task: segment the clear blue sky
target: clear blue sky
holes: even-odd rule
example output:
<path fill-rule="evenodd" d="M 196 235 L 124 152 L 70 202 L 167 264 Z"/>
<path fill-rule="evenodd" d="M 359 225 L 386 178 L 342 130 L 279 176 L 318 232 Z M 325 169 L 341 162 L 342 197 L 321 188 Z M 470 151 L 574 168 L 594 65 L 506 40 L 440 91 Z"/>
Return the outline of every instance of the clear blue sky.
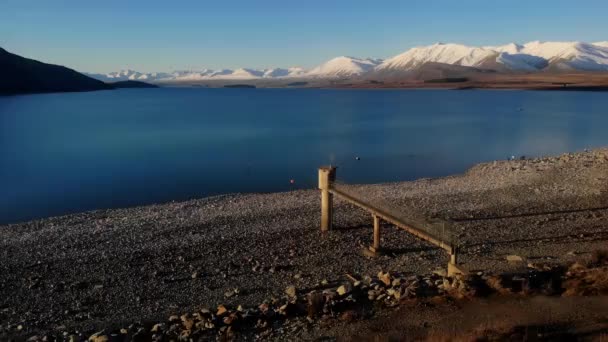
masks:
<path fill-rule="evenodd" d="M 525 0 L 496 1 L 490 0 L 433 1 L 401 0 L 374 1 L 338 0 L 206 0 L 192 1 L 146 0 L 100 1 L 74 0 L 0 0 L 0 46 L 15 53 L 48 62 L 66 65 L 80 71 L 106 72 L 128 67 L 140 71 L 167 71 L 189 68 L 217 68 L 291 66 L 311 67 L 330 58 L 342 55 L 383 58 L 398 54 L 413 46 L 430 44 L 441 41 L 480 45 L 538 40 L 608 41 L 608 0 Z"/>

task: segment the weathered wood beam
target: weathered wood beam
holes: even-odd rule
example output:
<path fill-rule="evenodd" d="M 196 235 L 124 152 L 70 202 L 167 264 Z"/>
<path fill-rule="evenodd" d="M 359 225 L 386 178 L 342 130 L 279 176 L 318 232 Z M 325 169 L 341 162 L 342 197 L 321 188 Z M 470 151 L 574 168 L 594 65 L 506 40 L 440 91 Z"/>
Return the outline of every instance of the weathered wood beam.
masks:
<path fill-rule="evenodd" d="M 369 211 L 373 215 L 378 217 L 406 231 L 445 250 L 451 255 L 454 255 L 455 249 L 451 241 L 443 241 L 427 232 L 402 221 L 392 215 L 361 200 L 334 188 L 330 187 L 329 192 L 338 196 L 355 205 L 360 207 L 365 210 Z"/>

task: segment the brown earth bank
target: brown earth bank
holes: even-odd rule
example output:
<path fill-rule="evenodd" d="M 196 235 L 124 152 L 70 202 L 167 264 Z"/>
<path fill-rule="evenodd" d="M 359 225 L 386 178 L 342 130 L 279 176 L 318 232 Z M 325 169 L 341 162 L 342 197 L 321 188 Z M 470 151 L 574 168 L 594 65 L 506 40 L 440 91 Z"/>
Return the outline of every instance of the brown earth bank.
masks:
<path fill-rule="evenodd" d="M 370 214 L 337 199 L 335 205 L 335 229 L 326 234 L 319 233 L 320 204 L 318 191 L 311 190 L 269 194 L 228 195 L 184 202 L 125 209 L 96 211 L 0 227 L 0 339 L 51 336 L 85 339 L 98 330 L 100 341 L 114 331 L 116 339 L 153 338 L 154 323 L 164 322 L 155 329 L 159 338 L 177 338 L 215 339 L 219 336 L 247 339 L 312 339 L 338 335 L 341 321 L 356 321 L 344 329 L 355 332 L 359 324 L 370 324 L 389 307 L 428 297 L 450 298 L 446 305 L 470 296 L 470 289 L 477 283 L 498 293 L 525 293 L 560 296 L 569 291 L 562 281 L 579 279 L 578 295 L 604 295 L 601 275 L 586 280 L 587 266 L 567 270 L 562 267 L 575 261 L 601 268 L 601 254 L 591 252 L 607 248 L 608 235 L 608 152 L 607 148 L 555 157 L 495 162 L 477 165 L 461 176 L 387 184 L 351 186 L 354 190 L 428 216 L 452 220 L 461 248 L 460 260 L 475 278 L 455 279 L 431 271 L 445 267 L 449 257 L 441 250 L 389 225 L 383 226 L 383 255 L 370 259 L 360 251 L 372 241 Z M 539 283 L 529 279 L 548 279 L 540 289 L 528 285 Z M 512 276 L 500 280 L 491 274 Z M 512 332 L 495 329 L 498 335 Z M 243 322 L 244 333 L 235 322 Z"/>
<path fill-rule="evenodd" d="M 554 297 L 536 296 L 534 297 L 523 297 L 493 298 L 459 302 L 441 303 L 425 302 L 405 303 L 395 310 L 369 320 L 361 320 L 349 323 L 340 323 L 330 330 L 327 337 L 340 341 L 407 341 L 416 340 L 449 341 L 568 341 L 576 340 L 587 341 L 606 341 L 608 337 L 608 297 Z"/>
<path fill-rule="evenodd" d="M 474 89 L 548 90 L 565 91 L 608 91 L 608 73 L 544 73 L 522 74 L 509 74 L 492 73 L 480 75 L 466 75 L 455 77 L 443 77 L 439 74 L 436 78 L 420 79 L 415 78 L 409 79 L 380 81 L 366 80 L 334 82 L 330 87 L 341 88 L 359 88 L 368 89 L 381 88 L 430 89 L 455 89 L 459 90 Z"/>

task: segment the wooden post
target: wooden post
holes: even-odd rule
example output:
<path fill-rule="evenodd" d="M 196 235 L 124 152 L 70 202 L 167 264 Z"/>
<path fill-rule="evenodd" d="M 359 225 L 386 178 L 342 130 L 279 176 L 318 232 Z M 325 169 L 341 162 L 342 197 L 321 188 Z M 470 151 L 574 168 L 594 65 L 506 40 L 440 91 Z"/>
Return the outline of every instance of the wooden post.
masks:
<path fill-rule="evenodd" d="M 456 246 L 452 246 L 452 249 L 450 253 L 450 260 L 448 263 L 447 272 L 447 276 L 451 277 L 459 275 L 464 275 L 468 274 L 468 272 L 467 268 L 462 265 L 458 265 L 458 249 Z"/>
<path fill-rule="evenodd" d="M 380 217 L 376 215 L 372 215 L 373 217 L 373 242 L 372 249 L 371 247 L 372 252 L 376 253 L 380 251 L 380 250 L 381 229 L 380 224 L 381 224 Z"/>
<path fill-rule="evenodd" d="M 332 223 L 333 210 L 332 205 L 333 207 L 333 195 L 327 190 L 322 190 L 321 195 L 321 205 L 322 209 L 321 220 L 321 231 L 324 232 L 329 231 L 332 227 L 333 221 Z"/>
<path fill-rule="evenodd" d="M 329 191 L 332 182 L 335 180 L 336 168 L 330 166 L 328 167 L 323 167 L 319 168 L 319 184 L 318 186 L 321 191 L 321 231 L 326 232 L 332 228 L 333 204 L 333 195 Z"/>
<path fill-rule="evenodd" d="M 457 249 L 456 247 L 452 247 L 452 250 L 450 256 L 450 263 L 456 265 L 458 264 L 457 253 Z"/>

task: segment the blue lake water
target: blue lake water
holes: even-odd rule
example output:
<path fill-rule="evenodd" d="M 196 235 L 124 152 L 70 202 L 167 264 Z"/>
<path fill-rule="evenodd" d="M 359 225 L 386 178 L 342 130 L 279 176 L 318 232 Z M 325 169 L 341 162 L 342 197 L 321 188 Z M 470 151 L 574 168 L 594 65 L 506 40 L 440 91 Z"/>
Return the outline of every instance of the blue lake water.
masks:
<path fill-rule="evenodd" d="M 0 97 L 0 224 L 101 208 L 112 208 L 187 199 L 232 192 L 271 192 L 316 186 L 317 166 L 329 164 L 339 165 L 338 176 L 344 181 L 366 183 L 408 180 L 459 173 L 478 162 L 523 155 L 530 156 L 561 153 L 608 145 L 608 94 L 599 92 L 392 90 L 216 89 L 193 88 L 162 88 Z"/>

